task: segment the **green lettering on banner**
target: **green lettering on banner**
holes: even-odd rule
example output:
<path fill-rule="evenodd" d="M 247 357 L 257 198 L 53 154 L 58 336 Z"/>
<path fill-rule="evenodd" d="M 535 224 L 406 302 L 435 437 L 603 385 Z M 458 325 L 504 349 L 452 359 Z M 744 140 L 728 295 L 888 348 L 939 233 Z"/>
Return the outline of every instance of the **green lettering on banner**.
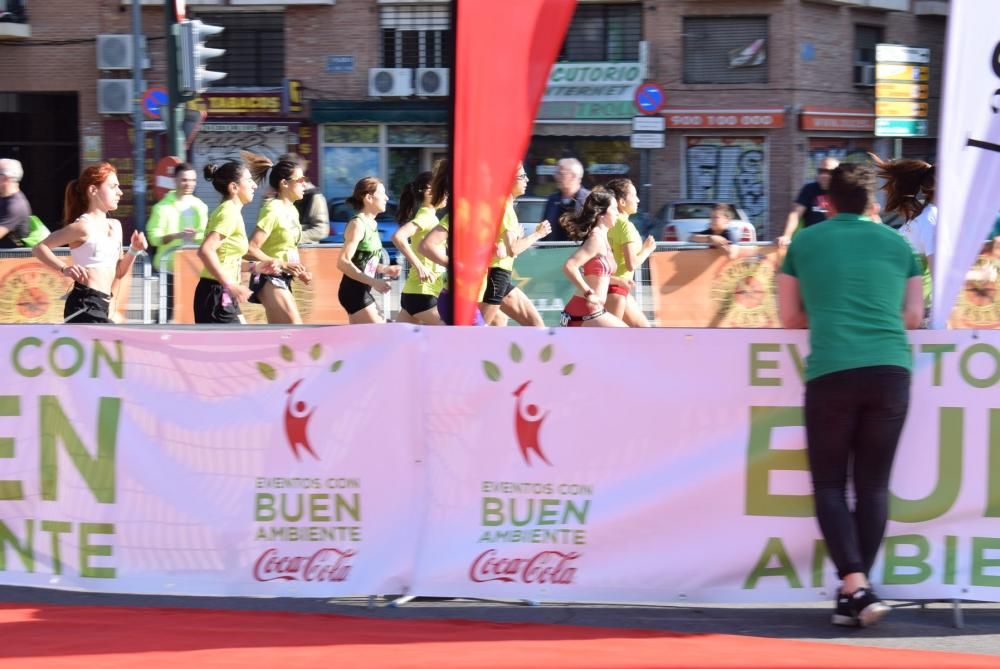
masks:
<path fill-rule="evenodd" d="M 360 522 L 361 518 L 360 504 L 361 498 L 359 493 L 354 493 L 350 496 L 351 502 L 348 502 L 348 497 L 340 494 L 335 495 L 334 514 L 337 522 L 343 522 L 344 518 L 343 512 L 356 522 Z"/>
<path fill-rule="evenodd" d="M 770 472 L 775 470 L 792 471 L 808 471 L 808 462 L 805 449 L 789 450 L 770 449 L 771 435 L 774 429 L 782 427 L 800 427 L 804 425 L 802 407 L 750 406 L 750 427 L 747 460 L 745 514 L 755 516 L 810 517 L 814 515 L 813 495 L 787 495 L 771 494 L 768 487 Z"/>
<path fill-rule="evenodd" d="M 116 446 L 121 402 L 120 398 L 104 397 L 99 398 L 96 456 L 92 457 L 83 444 L 63 410 L 57 396 L 46 395 L 40 397 L 39 425 L 41 437 L 41 477 L 42 499 L 46 501 L 55 501 L 58 497 L 58 464 L 57 441 L 62 441 L 71 460 L 97 501 L 101 503 L 111 504 L 115 502 L 116 492 Z"/>
<path fill-rule="evenodd" d="M 984 572 L 988 569 L 1000 569 L 1000 557 L 994 558 L 987 558 L 985 554 L 986 550 L 1000 551 L 1000 538 L 984 537 L 973 537 L 972 546 L 971 585 L 975 586 L 1000 587 L 1000 574 L 988 574 Z"/>
<path fill-rule="evenodd" d="M 926 561 L 930 553 L 930 545 L 927 539 L 920 535 L 912 534 L 886 537 L 884 544 L 884 559 L 883 582 L 888 585 L 912 585 L 921 583 L 929 578 L 932 572 L 930 565 Z M 899 547 L 908 545 L 914 546 L 917 554 L 907 556 L 899 555 L 897 551 Z M 915 573 L 900 573 L 899 569 L 913 569 Z"/>
<path fill-rule="evenodd" d="M 13 348 L 11 356 L 12 365 L 16 372 L 22 376 L 30 378 L 38 376 L 44 371 L 41 366 L 29 368 L 22 367 L 20 361 L 20 354 L 22 350 L 28 346 L 41 347 L 42 343 L 41 339 L 34 337 L 28 337 L 18 341 Z"/>
<path fill-rule="evenodd" d="M 942 516 L 953 506 L 960 492 L 964 442 L 964 409 L 957 407 L 940 407 L 939 412 L 938 459 L 938 477 L 934 490 L 924 499 L 908 500 L 890 493 L 890 519 L 899 522 L 915 523 L 928 521 Z"/>
<path fill-rule="evenodd" d="M 920 348 L 921 352 L 931 353 L 933 356 L 933 386 L 940 387 L 943 382 L 943 361 L 944 353 L 956 352 L 958 346 L 954 344 L 923 344 Z"/>
<path fill-rule="evenodd" d="M 48 359 L 50 368 L 58 375 L 65 378 L 74 375 L 82 366 L 85 359 L 85 354 L 82 345 L 75 339 L 68 337 L 60 337 L 53 342 L 49 349 Z M 72 351 L 72 362 L 66 367 L 59 367 L 58 352 L 61 348 L 68 348 Z"/>
<path fill-rule="evenodd" d="M 1000 517 L 1000 476 L 993 474 L 1000 473 L 1000 409 L 990 409 L 989 414 L 989 429 L 987 466 L 984 472 L 987 480 L 987 502 L 983 517 Z"/>
<path fill-rule="evenodd" d="M 821 539 L 817 539 L 814 543 L 813 555 L 811 569 L 811 586 L 817 588 L 822 587 L 824 583 L 823 572 L 824 564 L 829 556 L 825 541 Z"/>
<path fill-rule="evenodd" d="M 255 496 L 255 511 L 254 516 L 256 522 L 269 522 L 275 520 L 276 516 L 274 506 L 275 498 L 272 493 L 257 493 Z"/>
<path fill-rule="evenodd" d="M 963 379 L 966 383 L 976 388 L 988 388 L 994 386 L 1000 379 L 1000 354 L 995 347 L 985 343 L 979 343 L 966 348 L 963 352 L 960 358 L 960 372 Z M 972 357 L 979 353 L 985 353 L 992 358 L 993 366 L 993 372 L 990 376 L 983 378 L 977 378 L 972 375 L 969 369 L 969 364 Z"/>
<path fill-rule="evenodd" d="M 19 556 L 26 571 L 34 572 L 34 556 L 33 552 L 34 538 L 34 521 L 28 518 L 25 522 L 25 538 L 22 544 L 4 521 L 0 520 L 0 571 L 7 571 L 6 552 L 9 544 Z"/>
<path fill-rule="evenodd" d="M 59 575 L 62 573 L 62 565 L 59 535 L 72 532 L 72 524 L 67 521 L 58 521 L 42 520 L 41 525 L 42 531 L 50 533 L 52 544 L 52 568 L 54 574 Z"/>
<path fill-rule="evenodd" d="M 942 582 L 947 585 L 954 585 L 956 582 L 957 558 L 957 537 L 952 535 L 945 535 L 945 555 L 944 572 Z"/>
<path fill-rule="evenodd" d="M 749 346 L 750 364 L 750 386 L 781 386 L 782 382 L 781 378 L 776 376 L 761 376 L 760 371 L 767 369 L 779 369 L 779 363 L 777 359 L 763 359 L 760 354 L 767 353 L 776 353 L 780 352 L 780 345 L 775 343 L 754 343 Z"/>
<path fill-rule="evenodd" d="M 484 497 L 482 500 L 482 516 L 481 524 L 484 526 L 498 526 L 502 525 L 504 519 L 502 510 L 503 506 L 501 499 L 493 497 Z"/>
<path fill-rule="evenodd" d="M 123 342 L 119 340 L 114 341 L 115 351 L 116 356 L 114 359 L 100 340 L 93 340 L 94 348 L 91 363 L 91 369 L 90 374 L 91 378 L 99 378 L 100 372 L 98 362 L 103 359 L 107 366 L 115 377 L 119 379 L 124 379 L 124 361 Z"/>
<path fill-rule="evenodd" d="M 770 577 L 780 577 L 785 579 L 791 588 L 802 588 L 801 582 L 797 574 L 785 548 L 780 538 L 776 537 L 770 537 L 767 542 L 762 554 L 753 568 L 743 585 L 743 589 L 754 589 L 761 578 Z M 778 564 L 772 567 L 767 566 L 775 558 Z"/>
<path fill-rule="evenodd" d="M 79 527 L 80 546 L 79 555 L 80 575 L 83 577 L 112 579 L 116 577 L 116 569 L 112 567 L 95 567 L 90 564 L 91 557 L 110 557 L 112 553 L 112 546 L 107 544 L 91 544 L 90 539 L 92 534 L 109 535 L 115 535 L 114 525 L 107 523 L 81 523 Z"/>
<path fill-rule="evenodd" d="M 799 380 L 804 382 L 805 378 L 805 363 L 797 344 L 791 343 L 787 345 L 789 353 L 792 358 Z"/>
<path fill-rule="evenodd" d="M 24 500 L 24 495 L 22 482 L 18 480 L 0 480 L 0 501 L 7 501 Z M 16 396 L 0 396 L 0 417 L 20 417 L 20 398 Z M 11 437 L 0 437 L 0 458 L 15 458 L 15 440 Z"/>

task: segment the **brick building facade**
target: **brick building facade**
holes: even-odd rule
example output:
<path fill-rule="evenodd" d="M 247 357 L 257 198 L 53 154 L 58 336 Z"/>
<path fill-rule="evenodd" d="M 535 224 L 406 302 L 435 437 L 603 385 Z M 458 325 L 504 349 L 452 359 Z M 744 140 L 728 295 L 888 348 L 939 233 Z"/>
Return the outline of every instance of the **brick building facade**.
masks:
<path fill-rule="evenodd" d="M 903 141 L 904 155 L 934 158 L 947 2 L 934 0 L 650 0 L 618 2 L 581 0 L 558 67 L 553 73 L 525 161 L 534 195 L 551 193 L 554 161 L 573 154 L 587 165 L 591 185 L 624 173 L 642 185 L 648 211 L 655 213 L 668 201 L 685 198 L 733 201 L 748 211 L 765 239 L 779 233 L 793 198 L 823 155 L 859 159 L 868 149 L 891 154 L 892 140 L 874 137 L 873 43 L 890 42 L 931 48 L 928 138 Z M 190 152 L 197 166 L 247 148 L 273 156 L 292 149 L 311 158 L 310 175 L 329 197 L 340 196 L 361 175 L 377 172 L 394 190 L 445 152 L 447 103 L 440 77 L 447 81 L 448 4 L 426 0 L 291 0 L 262 3 L 252 0 L 188 0 L 188 15 L 228 27 L 219 45 L 230 50 L 219 67 L 231 75 L 199 103 L 209 114 Z M 94 35 L 130 33 L 132 0 L 36 0 L 26 3 L 27 25 L 0 29 L 0 155 L 21 157 L 26 169 L 24 188 L 43 219 L 58 218 L 62 186 L 86 163 L 108 158 L 120 167 L 123 185 L 132 184 L 132 115 L 98 113 L 98 80 L 131 78 L 130 70 L 98 70 Z M 643 155 L 630 145 L 633 87 L 643 79 L 660 84 L 666 92 L 666 146 Z M 165 85 L 163 2 L 144 0 L 143 21 L 150 67 L 143 72 L 148 87 Z M 147 133 L 147 173 L 165 152 L 164 136 L 156 130 Z M 131 216 L 129 191 L 121 213 Z M 200 186 L 208 201 L 216 201 L 207 185 Z M 586 89 L 568 82 L 588 77 Z"/>

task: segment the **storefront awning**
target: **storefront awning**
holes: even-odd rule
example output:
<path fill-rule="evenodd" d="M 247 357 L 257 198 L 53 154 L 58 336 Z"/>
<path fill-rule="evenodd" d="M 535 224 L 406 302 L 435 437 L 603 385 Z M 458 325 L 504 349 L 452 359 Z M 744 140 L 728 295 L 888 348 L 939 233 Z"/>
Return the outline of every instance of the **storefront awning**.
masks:
<path fill-rule="evenodd" d="M 448 114 L 447 102 L 443 101 L 412 101 L 390 100 L 354 101 L 314 100 L 311 104 L 311 120 L 315 123 L 365 122 L 372 123 L 446 123 Z"/>
<path fill-rule="evenodd" d="M 547 120 L 543 122 L 536 122 L 533 127 L 533 136 L 540 136 L 606 137 L 623 137 L 628 138 L 631 134 L 631 123 L 626 121 L 609 123 L 558 122 Z"/>

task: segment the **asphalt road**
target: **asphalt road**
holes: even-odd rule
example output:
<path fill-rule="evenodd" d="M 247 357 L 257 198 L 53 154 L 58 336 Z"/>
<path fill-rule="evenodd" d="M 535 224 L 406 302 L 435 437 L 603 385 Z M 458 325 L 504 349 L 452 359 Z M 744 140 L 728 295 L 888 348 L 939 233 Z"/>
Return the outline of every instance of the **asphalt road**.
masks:
<path fill-rule="evenodd" d="M 838 643 L 851 645 L 1000 655 L 1000 604 L 962 604 L 963 628 L 955 628 L 952 606 L 947 603 L 929 603 L 924 607 L 892 601 L 895 609 L 881 625 L 867 629 L 843 629 L 829 623 L 832 604 L 697 606 L 662 605 L 658 606 L 551 604 L 532 606 L 516 602 L 490 602 L 474 600 L 419 599 L 398 607 L 388 606 L 385 599 L 370 604 L 365 598 L 325 599 L 198 597 L 99 594 L 0 586 L 0 602 L 30 604 L 189 608 L 338 614 L 386 619 L 429 620 L 451 619 L 660 630 L 688 633 L 720 633 Z"/>

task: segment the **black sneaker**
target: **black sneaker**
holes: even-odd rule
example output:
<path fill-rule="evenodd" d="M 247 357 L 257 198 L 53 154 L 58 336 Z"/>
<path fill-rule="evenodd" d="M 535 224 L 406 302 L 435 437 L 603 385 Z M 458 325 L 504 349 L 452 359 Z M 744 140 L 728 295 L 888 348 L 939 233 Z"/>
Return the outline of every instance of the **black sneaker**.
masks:
<path fill-rule="evenodd" d="M 850 606 L 854 612 L 858 622 L 861 627 L 866 627 L 871 626 L 879 622 L 891 609 L 879 599 L 871 588 L 860 588 L 851 595 L 849 599 Z"/>
<path fill-rule="evenodd" d="M 858 626 L 859 622 L 855 611 L 851 603 L 851 597 L 838 591 L 835 597 L 835 611 L 832 617 L 832 624 L 842 626 Z"/>

